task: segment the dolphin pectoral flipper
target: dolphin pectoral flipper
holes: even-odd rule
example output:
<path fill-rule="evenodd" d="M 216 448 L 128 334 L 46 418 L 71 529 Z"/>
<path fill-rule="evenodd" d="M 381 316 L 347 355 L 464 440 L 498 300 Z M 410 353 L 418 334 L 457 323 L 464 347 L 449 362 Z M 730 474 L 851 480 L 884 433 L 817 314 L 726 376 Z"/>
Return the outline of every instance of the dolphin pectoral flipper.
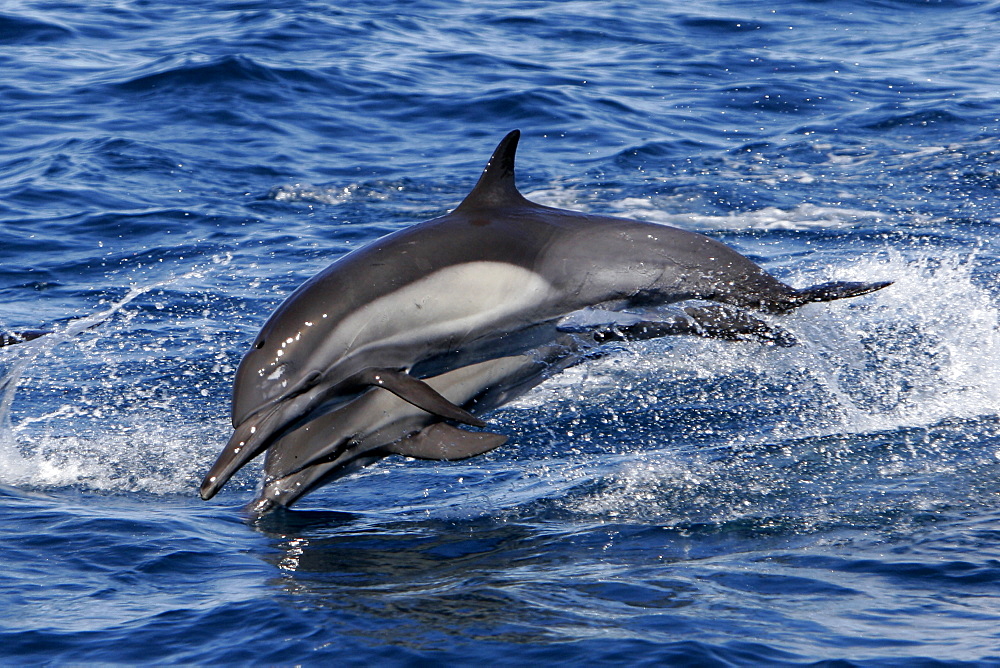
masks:
<path fill-rule="evenodd" d="M 425 382 L 402 371 L 391 369 L 367 369 L 357 374 L 356 379 L 359 383 L 385 389 L 413 405 L 439 417 L 478 427 L 486 426 L 485 422 L 448 400 Z"/>
<path fill-rule="evenodd" d="M 386 452 L 424 460 L 459 460 L 486 453 L 504 444 L 507 440 L 506 436 L 488 432 L 470 432 L 439 422 L 425 428 L 416 434 L 402 439 L 385 447 Z"/>

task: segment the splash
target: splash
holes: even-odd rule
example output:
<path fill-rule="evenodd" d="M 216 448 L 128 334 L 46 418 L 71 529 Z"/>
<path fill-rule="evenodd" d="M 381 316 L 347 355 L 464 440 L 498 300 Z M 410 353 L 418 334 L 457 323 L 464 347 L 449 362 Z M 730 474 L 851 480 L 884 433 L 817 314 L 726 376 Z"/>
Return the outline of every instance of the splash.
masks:
<path fill-rule="evenodd" d="M 1000 369 L 1000 314 L 998 278 L 979 274 L 975 254 L 909 258 L 897 253 L 867 258 L 817 274 L 790 276 L 792 284 L 803 285 L 829 280 L 895 279 L 894 286 L 864 298 L 809 306 L 774 320 L 794 334 L 801 344 L 785 349 L 693 339 L 656 342 L 578 367 L 523 399 L 516 407 L 528 412 L 589 403 L 592 414 L 566 421 L 567 437 L 553 430 L 565 454 L 581 444 L 598 443 L 580 460 L 597 463 L 553 468 L 545 461 L 531 474 L 558 488 L 570 511 L 610 519 L 642 519 L 672 525 L 752 522 L 755 531 L 785 524 L 797 532 L 830 525 L 890 525 L 897 513 L 910 517 L 941 508 L 981 503 L 995 495 L 993 479 L 1000 471 Z"/>
<path fill-rule="evenodd" d="M 10 407 L 15 395 L 16 389 L 25 369 L 35 361 L 41 354 L 50 352 L 57 346 L 73 338 L 82 332 L 95 328 L 111 318 L 129 303 L 138 297 L 169 282 L 167 281 L 144 287 L 133 287 L 126 295 L 103 311 L 74 320 L 62 329 L 22 344 L 14 350 L 18 353 L 8 371 L 0 381 L 0 435 L 11 432 L 10 415 Z"/>
<path fill-rule="evenodd" d="M 60 373 L 70 373 L 72 366 L 100 354 L 94 351 L 97 340 L 115 338 L 102 332 L 116 318 L 131 327 L 136 314 L 127 312 L 126 307 L 142 296 L 180 282 L 204 277 L 204 270 L 196 269 L 175 277 L 132 286 L 122 297 L 107 302 L 104 309 L 77 319 L 43 337 L 0 350 L 0 362 L 5 372 L 0 381 L 0 484 L 45 488 L 73 486 L 100 491 L 170 493 L 192 484 L 204 462 L 191 455 L 191 444 L 204 439 L 205 426 L 177 418 L 165 418 L 155 396 L 148 396 L 148 403 L 129 412 L 107 399 L 109 393 L 118 397 L 142 391 L 134 387 L 148 380 L 128 375 L 129 359 L 107 360 L 101 378 L 85 378 L 107 391 L 82 395 L 76 400 L 58 401 L 47 408 L 12 419 L 12 405 L 29 371 L 37 371 L 44 380 L 41 394 L 59 393 Z M 96 335 L 85 340 L 81 335 L 93 329 Z M 146 352 L 154 352 L 148 341 L 141 345 Z M 99 429 L 87 429 L 87 422 L 99 425 Z M 224 265 L 225 259 L 214 258 L 211 262 Z M 152 308 L 159 309 L 163 306 L 157 301 Z"/>
<path fill-rule="evenodd" d="M 963 419 L 996 415 L 1000 402 L 1000 371 L 995 362 L 1000 356 L 1000 311 L 996 299 L 1000 286 L 995 277 L 976 277 L 976 257 L 955 255 L 939 258 L 920 258 L 909 261 L 898 255 L 881 259 L 862 259 L 835 272 L 840 280 L 859 280 L 862 276 L 889 275 L 896 283 L 875 298 L 858 303 L 842 302 L 825 309 L 817 305 L 792 317 L 792 328 L 805 342 L 802 362 L 817 385 L 827 392 L 827 400 L 836 403 L 840 416 L 824 427 L 817 427 L 816 435 L 881 431 L 933 425 L 947 419 Z"/>
<path fill-rule="evenodd" d="M 611 215 L 673 226 L 696 231 L 725 231 L 748 229 L 760 232 L 773 231 L 844 230 L 877 224 L 885 220 L 887 215 L 875 210 L 838 206 L 823 206 L 807 203 L 790 208 L 765 207 L 752 211 L 736 211 L 718 215 L 687 213 L 688 203 L 682 199 L 672 204 L 672 197 L 660 196 L 614 198 L 615 190 L 603 189 L 602 197 L 612 196 L 612 200 L 602 204 L 611 208 L 606 212 Z M 594 201 L 591 194 L 570 186 L 559 186 L 526 193 L 527 198 L 544 205 L 586 212 L 593 210 Z"/>
<path fill-rule="evenodd" d="M 797 337 L 801 344 L 788 349 L 688 338 L 631 344 L 558 375 L 496 416 L 519 444 L 516 467 L 539 484 L 525 484 L 522 474 L 511 478 L 509 499 L 520 504 L 533 494 L 576 499 L 581 509 L 644 513 L 650 508 L 693 508 L 712 517 L 756 511 L 740 496 L 755 488 L 764 499 L 787 492 L 790 478 L 775 462 L 784 462 L 800 480 L 809 477 L 795 467 L 818 458 L 830 464 L 833 477 L 848 470 L 870 443 L 914 430 L 924 433 L 952 420 L 973 420 L 997 415 L 1000 377 L 992 362 L 1000 357 L 1000 311 L 996 278 L 978 274 L 975 256 L 917 257 L 883 254 L 818 272 L 803 270 L 787 279 L 797 286 L 832 280 L 895 279 L 895 286 L 863 298 L 808 306 L 774 321 Z M 189 295 L 153 299 L 146 317 L 125 307 L 144 294 L 202 273 L 195 272 L 138 286 L 97 313 L 74 321 L 55 334 L 0 351 L 7 373 L 0 382 L 0 483 L 23 486 L 70 487 L 116 492 L 185 493 L 192 490 L 226 436 L 227 384 L 239 348 L 222 337 L 233 323 L 192 305 L 192 316 L 166 326 L 150 320 L 162 305 Z M 82 398 L 35 403 L 13 423 L 10 407 L 22 378 L 53 360 L 65 365 L 76 380 L 94 368 L 103 375 Z M 891 450 L 881 472 L 902 477 L 931 462 L 926 449 L 917 454 Z M 59 374 L 48 368 L 38 374 L 40 389 L 55 395 L 62 391 Z M 552 459 L 533 469 L 536 453 L 549 449 Z M 116 336 L 107 336 L 110 320 L 118 320 Z M 247 486 L 254 473 L 249 471 L 236 485 Z"/>

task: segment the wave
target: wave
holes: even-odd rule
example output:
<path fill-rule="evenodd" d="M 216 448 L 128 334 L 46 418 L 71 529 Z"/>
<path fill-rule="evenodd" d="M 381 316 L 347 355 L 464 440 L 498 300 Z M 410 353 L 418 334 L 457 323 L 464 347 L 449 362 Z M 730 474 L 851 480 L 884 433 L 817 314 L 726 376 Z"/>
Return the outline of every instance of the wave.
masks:
<path fill-rule="evenodd" d="M 879 131 L 886 131 L 901 128 L 924 128 L 936 125 L 954 125 L 975 122 L 945 109 L 928 109 L 926 110 L 897 112 L 886 114 L 877 120 L 866 123 L 863 127 L 868 130 Z"/>
<path fill-rule="evenodd" d="M 15 15 L 0 13 L 0 43 L 25 45 L 44 44 L 66 40 L 74 36 L 74 31 L 68 27 L 52 21 L 44 21 L 38 18 L 25 15 Z"/>
<path fill-rule="evenodd" d="M 248 100 L 274 103 L 278 98 L 293 99 L 302 96 L 314 95 L 351 97 L 361 95 L 362 89 L 349 83 L 350 79 L 329 65 L 326 72 L 321 70 L 274 66 L 242 54 L 231 54 L 210 56 L 198 53 L 188 53 L 180 55 L 165 56 L 123 72 L 118 71 L 103 75 L 105 85 L 124 93 L 155 94 L 192 92 L 210 90 L 216 93 L 237 90 Z"/>

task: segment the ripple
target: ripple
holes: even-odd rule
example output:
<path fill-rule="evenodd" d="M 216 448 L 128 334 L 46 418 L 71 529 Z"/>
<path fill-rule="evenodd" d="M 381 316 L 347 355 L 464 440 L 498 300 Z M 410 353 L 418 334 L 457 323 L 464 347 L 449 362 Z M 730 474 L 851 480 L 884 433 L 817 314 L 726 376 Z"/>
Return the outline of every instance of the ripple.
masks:
<path fill-rule="evenodd" d="M 19 663 L 357 664 L 588 663 L 742 665 L 996 663 L 1000 562 L 996 481 L 1000 474 L 997 211 L 1000 203 L 996 73 L 999 9 L 974 0 L 775 4 L 753 13 L 732 3 L 492 3 L 488 6 L 419 0 L 399 5 L 232 0 L 174 3 L 20 0 L 0 13 L 0 123 L 6 150 L 0 163 L 0 289 L 3 329 L 50 327 L 57 335 L 0 349 L 5 422 L 0 419 L 1 654 Z M 225 439 L 233 373 L 258 328 L 280 301 L 330 260 L 387 232 L 446 211 L 467 193 L 499 137 L 516 126 L 524 132 L 518 174 L 524 192 L 546 204 L 685 226 L 729 243 L 797 286 L 832 280 L 894 279 L 894 287 L 860 300 L 809 306 L 774 321 L 802 342 L 790 349 L 685 339 L 612 347 L 489 417 L 511 443 L 471 461 L 430 463 L 391 458 L 309 496 L 307 509 L 251 527 L 239 513 L 254 484 L 252 470 L 210 505 L 196 499 L 197 481 Z"/>
<path fill-rule="evenodd" d="M 69 28 L 56 22 L 46 21 L 27 15 L 0 14 L 0 43 L 26 45 L 45 44 L 67 40 L 74 36 L 74 32 Z"/>

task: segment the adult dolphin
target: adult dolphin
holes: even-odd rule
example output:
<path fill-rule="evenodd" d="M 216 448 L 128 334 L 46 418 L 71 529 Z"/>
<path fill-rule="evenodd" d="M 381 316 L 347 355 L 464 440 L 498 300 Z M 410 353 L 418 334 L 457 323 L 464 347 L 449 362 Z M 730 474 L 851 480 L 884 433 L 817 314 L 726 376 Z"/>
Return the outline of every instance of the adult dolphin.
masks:
<path fill-rule="evenodd" d="M 661 305 L 698 298 L 777 314 L 808 303 L 858 296 L 886 287 L 890 282 L 860 283 L 836 282 L 800 289 L 789 287 L 728 246 L 700 234 L 658 224 L 561 210 L 532 203 L 519 193 L 514 182 L 514 159 L 520 132 L 515 130 L 502 139 L 473 190 L 451 213 L 389 235 L 343 257 L 296 290 L 269 318 L 239 366 L 234 386 L 232 417 L 235 432 L 202 483 L 201 498 L 209 500 L 238 469 L 278 440 L 375 387 L 385 389 L 439 419 L 481 426 L 483 422 L 422 380 L 491 359 L 520 352 L 520 332 L 589 307 L 619 308 Z"/>

